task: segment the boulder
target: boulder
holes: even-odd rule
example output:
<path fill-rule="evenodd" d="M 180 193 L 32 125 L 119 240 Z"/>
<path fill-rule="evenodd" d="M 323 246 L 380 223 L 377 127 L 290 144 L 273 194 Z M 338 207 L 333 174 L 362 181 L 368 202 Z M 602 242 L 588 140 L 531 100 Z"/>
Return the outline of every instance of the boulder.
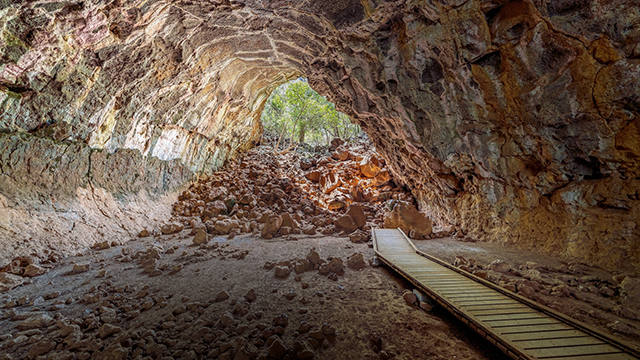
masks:
<path fill-rule="evenodd" d="M 348 215 L 352 218 L 358 228 L 362 228 L 366 223 L 367 219 L 362 206 L 356 205 L 350 205 L 346 213 Z"/>
<path fill-rule="evenodd" d="M 365 260 L 364 262 L 364 258 L 363 254 L 359 253 L 355 253 L 349 257 L 347 261 L 347 266 L 351 269 L 355 270 L 359 270 L 364 268 L 367 266 Z"/>
<path fill-rule="evenodd" d="M 194 237 L 192 241 L 194 243 L 192 244 L 198 245 L 205 244 L 207 241 L 207 233 L 202 229 L 198 229 L 196 232 Z"/>
<path fill-rule="evenodd" d="M 214 228 L 219 234 L 223 234 L 224 235 L 228 234 L 234 229 L 239 229 L 240 225 L 238 221 L 236 220 L 228 219 L 225 219 L 217 221 L 214 224 Z"/>
<path fill-rule="evenodd" d="M 276 235 L 280 229 L 283 221 L 281 216 L 273 216 L 273 215 L 268 217 L 262 230 L 261 236 L 266 239 L 269 239 Z"/>
<path fill-rule="evenodd" d="M 282 219 L 282 225 L 280 226 L 284 226 L 294 229 L 300 228 L 298 222 L 293 219 L 289 213 L 285 213 L 281 215 Z"/>
<path fill-rule="evenodd" d="M 346 233 L 351 233 L 358 229 L 358 227 L 354 220 L 353 220 L 351 216 L 347 215 L 343 215 L 334 220 L 334 224 L 337 230 L 339 231 L 343 231 Z"/>
<path fill-rule="evenodd" d="M 413 239 L 424 239 L 429 237 L 432 232 L 431 222 L 425 215 L 420 212 L 409 202 L 403 201 L 389 200 L 385 207 L 387 210 L 384 215 L 384 228 L 399 228 L 408 235 L 413 235 Z"/>
<path fill-rule="evenodd" d="M 227 215 L 228 213 L 228 209 L 224 201 L 220 200 L 215 200 L 215 201 L 208 203 L 205 208 L 202 215 L 204 219 L 204 217 L 214 218 L 218 216 L 219 215 Z"/>

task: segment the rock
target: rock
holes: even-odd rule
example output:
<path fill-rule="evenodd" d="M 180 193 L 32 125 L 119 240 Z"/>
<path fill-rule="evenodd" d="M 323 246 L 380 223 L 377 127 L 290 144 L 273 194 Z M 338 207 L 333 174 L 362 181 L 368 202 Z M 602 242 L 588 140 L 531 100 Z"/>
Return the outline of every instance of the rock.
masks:
<path fill-rule="evenodd" d="M 286 213 L 285 213 L 281 215 L 282 219 L 282 223 L 281 226 L 286 227 L 284 226 L 294 229 L 299 228 L 299 224 L 292 218 L 290 214 Z"/>
<path fill-rule="evenodd" d="M 216 295 L 215 302 L 220 302 L 228 299 L 229 298 L 229 294 L 225 291 L 221 291 Z"/>
<path fill-rule="evenodd" d="M 38 329 L 50 326 L 54 323 L 54 319 L 46 313 L 39 313 L 28 318 L 23 321 L 17 325 L 17 330 L 23 331 L 33 329 Z"/>
<path fill-rule="evenodd" d="M 34 344 L 29 351 L 27 355 L 28 359 L 36 359 L 38 356 L 46 354 L 52 351 L 56 347 L 56 342 L 51 340 L 43 340 Z"/>
<path fill-rule="evenodd" d="M 161 233 L 167 235 L 174 234 L 178 233 L 182 231 L 184 227 L 182 224 L 175 222 L 177 223 L 168 223 L 161 226 Z"/>
<path fill-rule="evenodd" d="M 347 266 L 351 269 L 355 270 L 359 270 L 364 268 L 367 266 L 361 253 L 355 253 L 349 257 L 347 261 Z"/>
<path fill-rule="evenodd" d="M 38 276 L 45 274 L 47 270 L 37 265 L 33 264 L 29 264 L 25 269 L 23 276 L 29 277 L 33 277 Z"/>
<path fill-rule="evenodd" d="M 227 219 L 224 219 L 217 221 L 214 224 L 214 230 L 220 234 L 226 235 L 232 232 L 233 229 L 240 229 L 240 225 L 238 221 L 237 220 Z"/>
<path fill-rule="evenodd" d="M 342 150 L 336 150 L 331 156 L 334 160 L 343 161 L 347 160 L 349 158 L 350 154 L 348 151 Z"/>
<path fill-rule="evenodd" d="M 194 237 L 192 241 L 194 245 L 201 245 L 207 243 L 207 234 L 204 230 L 200 229 L 197 229 Z"/>
<path fill-rule="evenodd" d="M 322 175 L 322 173 L 321 172 L 316 170 L 317 171 L 311 171 L 305 174 L 305 177 L 311 181 L 316 183 L 319 182 Z"/>
<path fill-rule="evenodd" d="M 280 216 L 269 216 L 263 228 L 261 235 L 263 238 L 268 239 L 272 238 L 280 229 L 282 225 L 282 217 Z"/>
<path fill-rule="evenodd" d="M 640 279 L 628 276 L 621 281 L 620 286 L 623 291 L 622 301 L 622 305 L 633 306 L 640 304 Z"/>
<path fill-rule="evenodd" d="M 101 339 L 105 338 L 121 331 L 122 329 L 119 327 L 108 324 L 103 324 L 98 331 L 97 335 L 95 335 Z"/>
<path fill-rule="evenodd" d="M 511 268 L 509 264 L 501 260 L 495 260 L 489 264 L 489 268 L 493 271 L 500 272 L 505 273 L 503 272 L 508 272 Z"/>
<path fill-rule="evenodd" d="M 319 255 L 315 250 L 311 250 L 307 256 L 306 257 L 306 258 L 312 266 L 319 265 L 322 261 L 322 260 Z"/>
<path fill-rule="evenodd" d="M 407 305 L 415 305 L 417 302 L 417 298 L 413 291 L 409 290 L 405 290 L 402 295 Z"/>
<path fill-rule="evenodd" d="M 270 347 L 269 346 L 268 354 L 269 356 L 275 359 L 282 359 L 282 357 L 286 354 L 287 350 L 284 344 L 280 338 L 275 335 L 274 336 L 273 341 Z"/>
<path fill-rule="evenodd" d="M 152 234 L 146 229 L 143 229 L 138 235 L 138 237 L 142 238 L 147 237 L 148 237 Z"/>
<path fill-rule="evenodd" d="M 344 274 L 344 270 L 343 261 L 339 258 L 332 258 L 327 265 L 328 269 L 332 272 L 338 275 L 342 275 Z"/>
<path fill-rule="evenodd" d="M 102 250 L 109 249 L 111 246 L 109 242 L 110 241 L 104 241 L 102 242 L 96 243 L 92 248 L 96 250 Z"/>
<path fill-rule="evenodd" d="M 221 215 L 228 215 L 228 210 L 227 206 L 224 201 L 218 199 L 207 204 L 203 211 L 203 218 L 209 218 L 214 219 Z"/>
<path fill-rule="evenodd" d="M 325 335 L 327 337 L 335 336 L 336 334 L 336 328 L 331 325 L 327 323 L 324 323 L 321 328 L 323 335 Z"/>
<path fill-rule="evenodd" d="M 337 175 L 332 172 L 328 172 L 321 175 L 318 182 L 320 187 L 324 194 L 329 194 L 334 190 L 341 185 L 341 180 Z"/>
<path fill-rule="evenodd" d="M 21 276 L 12 274 L 5 272 L 0 272 L 0 291 L 7 291 L 12 289 L 24 283 L 24 279 Z"/>
<path fill-rule="evenodd" d="M 347 233 L 351 233 L 357 229 L 358 227 L 352 218 L 348 215 L 344 215 L 339 217 L 334 221 L 335 228 L 339 231 L 343 231 Z"/>
<path fill-rule="evenodd" d="M 367 232 L 361 230 L 357 230 L 350 234 L 349 235 L 350 241 L 354 243 L 363 243 L 368 241 L 370 236 L 371 235 Z"/>
<path fill-rule="evenodd" d="M 306 171 L 313 167 L 314 165 L 310 160 L 306 159 L 302 159 L 299 164 L 300 164 L 300 168 L 304 171 Z"/>
<path fill-rule="evenodd" d="M 257 296 L 254 289 L 250 289 L 244 296 L 247 301 L 252 302 L 256 300 L 257 298 Z"/>
<path fill-rule="evenodd" d="M 363 209 L 362 206 L 351 204 L 347 210 L 346 215 L 350 216 L 351 217 L 358 228 L 361 228 L 366 225 L 366 223 L 367 219 Z"/>
<path fill-rule="evenodd" d="M 369 178 L 374 178 L 378 174 L 381 169 L 380 164 L 377 158 L 373 157 L 369 157 L 362 160 L 359 166 L 360 171 L 363 176 Z"/>
<path fill-rule="evenodd" d="M 408 235 L 413 234 L 415 239 L 424 239 L 429 237 L 432 233 L 431 222 L 425 215 L 421 213 L 411 204 L 405 201 L 390 200 L 385 206 L 387 210 L 384 215 L 384 228 L 399 228 Z"/>
<path fill-rule="evenodd" d="M 275 266 L 275 277 L 278 278 L 287 278 L 291 272 L 289 268 L 285 266 L 281 266 L 277 265 L 279 266 Z"/>
<path fill-rule="evenodd" d="M 279 326 L 284 328 L 287 327 L 289 318 L 288 317 L 285 313 L 281 313 L 283 314 L 280 314 L 275 317 L 274 318 L 272 322 L 273 326 Z"/>

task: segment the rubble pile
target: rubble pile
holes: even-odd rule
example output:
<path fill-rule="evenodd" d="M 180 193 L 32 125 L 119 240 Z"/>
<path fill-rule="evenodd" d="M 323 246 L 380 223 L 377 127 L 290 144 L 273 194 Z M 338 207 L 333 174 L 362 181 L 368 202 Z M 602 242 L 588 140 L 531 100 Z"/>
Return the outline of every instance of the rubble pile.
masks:
<path fill-rule="evenodd" d="M 257 146 L 242 158 L 228 164 L 224 169 L 209 176 L 204 176 L 185 190 L 174 205 L 173 213 L 178 223 L 164 225 L 160 231 L 165 234 L 181 231 L 183 225 L 203 230 L 212 235 L 238 235 L 242 233 L 260 234 L 264 239 L 293 234 L 331 234 L 338 233 L 350 236 L 354 242 L 366 241 L 370 229 L 374 227 L 400 227 L 413 237 L 419 239 L 430 238 L 432 234 L 430 221 L 415 208 L 413 196 L 404 188 L 394 183 L 392 174 L 370 144 L 362 140 L 352 144 L 348 144 L 339 139 L 334 139 L 325 156 L 294 152 L 277 153 L 271 146 Z"/>

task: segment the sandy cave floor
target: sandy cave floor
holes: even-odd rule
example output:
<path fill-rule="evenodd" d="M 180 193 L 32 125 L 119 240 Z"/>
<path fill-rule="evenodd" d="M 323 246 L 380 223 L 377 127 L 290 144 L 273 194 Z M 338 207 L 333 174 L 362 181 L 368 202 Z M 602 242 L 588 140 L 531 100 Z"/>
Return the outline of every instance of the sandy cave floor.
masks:
<path fill-rule="evenodd" d="M 430 313 L 406 304 L 402 297 L 403 290 L 412 286 L 385 267 L 368 266 L 358 272 L 348 268 L 335 282 L 313 270 L 297 275 L 294 271 L 285 279 L 274 278 L 274 270 L 265 270 L 265 263 L 303 259 L 314 248 L 322 258 L 339 257 L 346 263 L 348 257 L 357 252 L 362 253 L 366 261 L 373 259 L 373 250 L 365 244 L 353 244 L 341 237 L 303 236 L 265 240 L 252 236 L 234 238 L 218 237 L 201 247 L 192 246 L 188 229 L 179 234 L 144 238 L 104 250 L 87 250 L 84 255 L 65 258 L 47 273 L 0 296 L 0 304 L 4 303 L 0 325 L 0 358 L 23 359 L 41 352 L 48 359 L 118 358 L 233 359 L 243 345 L 260 356 L 268 354 L 274 317 L 284 313 L 289 319 L 281 338 L 287 349 L 302 345 L 320 359 L 490 359 L 503 360 L 505 356 L 442 309 L 436 308 Z M 121 254 L 149 254 L 148 249 L 160 249 L 164 251 L 155 267 L 167 270 L 158 276 L 148 276 L 136 260 Z M 39 327 L 25 330 L 24 319 L 42 312 L 56 318 Z M 336 330 L 336 337 L 327 336 L 321 345 L 311 339 L 325 323 Z M 85 273 L 69 274 L 75 264 L 90 264 L 91 269 Z M 245 301 L 244 296 L 252 288 L 258 297 L 252 302 Z M 217 294 L 225 290 L 231 297 L 219 302 L 215 301 Z M 298 331 L 303 320 L 312 326 L 306 333 Z M 375 352 L 376 335 L 381 339 L 383 352 Z M 173 275 L 170 270 L 181 264 L 183 268 Z"/>

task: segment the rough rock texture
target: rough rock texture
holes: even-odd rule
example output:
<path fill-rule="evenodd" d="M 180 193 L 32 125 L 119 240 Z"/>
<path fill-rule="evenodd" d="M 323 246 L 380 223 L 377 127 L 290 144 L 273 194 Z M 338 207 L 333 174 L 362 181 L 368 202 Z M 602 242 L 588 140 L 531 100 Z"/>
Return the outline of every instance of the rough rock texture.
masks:
<path fill-rule="evenodd" d="M 634 0 L 586 0 L 514 1 L 466 0 L 402 1 L 362 0 L 282 2 L 278 0 L 205 1 L 127 0 L 116 2 L 89 0 L 79 3 L 26 1 L 0 2 L 2 41 L 0 132 L 39 132 L 58 141 L 72 139 L 112 154 L 119 149 L 137 149 L 145 158 L 177 159 L 192 171 L 209 171 L 252 144 L 260 135 L 259 113 L 269 93 L 277 85 L 304 73 L 314 88 L 330 98 L 366 130 L 395 174 L 414 190 L 422 208 L 437 226 L 455 226 L 459 233 L 476 239 L 508 243 L 576 257 L 605 267 L 639 271 L 639 160 L 640 14 Z"/>
<path fill-rule="evenodd" d="M 177 191 L 185 181 L 190 179 L 192 173 L 177 161 L 166 162 L 153 158 L 143 159 L 139 152 L 132 150 L 121 150 L 113 154 L 93 149 L 82 143 L 62 143 L 24 133 L 0 134 L 0 267 L 4 267 L 10 260 L 19 255 L 34 255 L 45 259 L 53 255 L 52 250 L 59 253 L 74 253 L 100 241 L 121 242 L 134 237 L 145 227 L 152 228 L 171 217 L 171 205 L 177 198 Z"/>

